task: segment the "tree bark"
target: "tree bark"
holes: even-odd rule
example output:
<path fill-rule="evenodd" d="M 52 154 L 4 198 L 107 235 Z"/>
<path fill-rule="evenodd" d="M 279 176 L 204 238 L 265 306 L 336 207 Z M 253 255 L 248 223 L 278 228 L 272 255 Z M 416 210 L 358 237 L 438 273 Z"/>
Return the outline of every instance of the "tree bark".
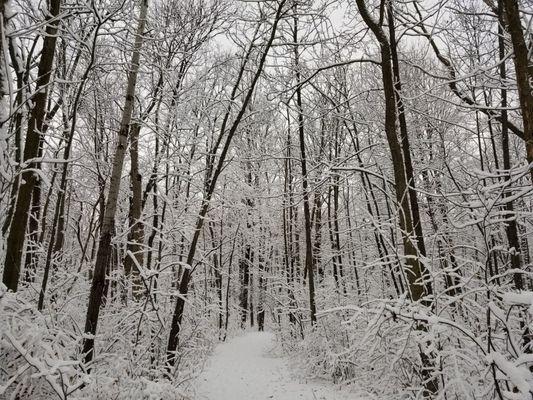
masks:
<path fill-rule="evenodd" d="M 38 69 L 35 94 L 33 98 L 33 105 L 28 123 L 23 156 L 23 161 L 25 169 L 21 172 L 22 178 L 16 202 L 12 221 L 17 221 L 11 225 L 6 243 L 6 252 L 3 277 L 3 282 L 9 290 L 16 292 L 18 287 L 23 249 L 32 193 L 37 181 L 37 175 L 32 169 L 36 167 L 34 159 L 38 156 L 41 133 L 45 119 L 48 94 L 47 88 L 52 74 L 59 21 L 57 17 L 59 13 L 61 0 L 50 0 L 46 23 L 45 35 Z"/>
<path fill-rule="evenodd" d="M 506 234 L 510 249 L 510 254 L 511 268 L 518 270 L 522 268 L 521 249 L 516 218 L 514 211 L 514 205 L 512 200 L 507 200 L 505 204 L 505 208 L 508 213 L 508 220 L 505 227 Z M 501 122 L 503 170 L 510 171 L 511 166 L 508 125 L 508 114 L 506 109 L 508 105 L 507 92 L 506 88 L 502 86 L 501 93 L 502 121 Z M 507 75 L 505 60 L 505 47 L 503 27 L 505 22 L 504 19 L 504 0 L 498 0 L 498 7 L 499 20 L 498 33 L 498 38 L 500 65 L 499 71 L 502 82 L 506 81 Z M 517 289 L 524 289 L 523 275 L 516 272 L 513 276 L 514 284 Z M 511 176 L 505 175 L 505 180 L 509 181 Z M 508 196 L 511 194 L 505 191 L 504 196 Z M 533 102 L 529 105 L 533 108 Z M 528 111 L 533 113 L 533 110 Z"/>
<path fill-rule="evenodd" d="M 141 220 L 142 206 L 142 177 L 139 170 L 138 151 L 138 143 L 140 130 L 141 128 L 139 124 L 133 124 L 130 131 L 130 191 L 131 189 L 129 212 L 129 229 L 127 241 L 127 253 L 124 260 L 125 288 L 127 294 L 130 280 L 131 278 L 132 294 L 134 299 L 139 299 L 142 292 L 142 284 L 139 271 L 136 265 L 143 266 L 144 253 L 142 247 L 144 239 L 144 226 Z"/>
<path fill-rule="evenodd" d="M 111 242 L 120 187 L 120 183 L 125 155 L 128 144 L 128 137 L 134 105 L 134 99 L 140 59 L 140 51 L 143 43 L 148 5 L 148 0 L 142 0 L 130 68 L 128 76 L 124 107 L 118 137 L 118 141 L 115 151 L 108 194 L 105 206 L 105 212 L 100 230 L 99 244 L 89 298 L 84 331 L 86 335 L 83 341 L 83 351 L 85 364 L 91 362 L 94 356 L 94 337 L 96 333 L 99 315 L 106 279 L 106 271 L 110 261 L 112 250 Z"/>
<path fill-rule="evenodd" d="M 239 278 L 240 286 L 239 299 L 239 303 L 241 319 L 241 328 L 245 328 L 248 312 L 248 300 L 249 296 L 250 276 L 250 267 L 253 261 L 253 253 L 250 244 L 246 243 L 244 246 L 244 254 L 239 263 Z"/>
<path fill-rule="evenodd" d="M 295 309 L 298 308 L 294 294 L 294 260 L 292 240 L 292 227 L 293 223 L 291 218 L 292 216 L 292 174 L 290 166 L 291 160 L 291 150 L 290 129 L 287 130 L 286 154 L 284 162 L 284 188 L 283 205 L 282 218 L 284 253 L 284 260 L 285 274 L 287 286 L 287 294 L 289 301 L 289 321 L 294 327 L 296 324 Z"/>
<path fill-rule="evenodd" d="M 533 83 L 533 64 L 529 58 L 529 54 L 522 27 L 519 11 L 519 0 L 504 0 L 504 7 L 508 24 L 508 30 L 510 34 L 514 52 L 513 58 L 514 62 L 523 123 L 523 138 L 525 142 L 526 150 L 526 157 L 529 164 L 530 175 L 533 183 Z M 510 126 L 507 120 L 505 125 Z"/>
<path fill-rule="evenodd" d="M 400 132 L 402 153 L 404 158 L 405 170 L 407 182 L 414 229 L 416 236 L 416 242 L 420 256 L 426 257 L 426 251 L 417 193 L 412 161 L 405 109 L 402 98 L 402 86 L 398 59 L 393 4 L 393 0 L 387 2 L 387 9 L 389 28 L 389 37 L 391 48 L 392 71 L 393 70 L 395 94 Z"/>
<path fill-rule="evenodd" d="M 413 302 L 420 301 L 423 305 L 431 306 L 432 287 L 429 281 L 429 274 L 422 262 L 416 246 L 411 239 L 415 233 L 410 205 L 408 183 L 403 154 L 396 130 L 396 122 L 397 118 L 393 68 L 390 42 L 380 25 L 374 21 L 368 11 L 364 0 L 356 0 L 359 11 L 364 21 L 378 41 L 381 54 L 381 67 L 383 86 L 383 91 L 385 98 L 385 131 L 393 163 L 396 198 L 399 215 L 399 224 L 402 232 L 407 276 L 410 297 Z M 424 389 L 423 393 L 424 397 L 431 397 L 438 392 L 438 382 L 431 372 L 434 368 L 434 363 L 430 356 L 421 349 L 420 354 L 422 365 L 422 374 Z M 424 331 L 428 328 L 422 324 L 418 324 L 417 329 Z"/>
<path fill-rule="evenodd" d="M 301 87 L 301 74 L 299 62 L 298 29 L 298 18 L 295 14 L 294 19 L 293 41 L 294 43 L 294 53 L 296 88 L 296 97 L 298 128 L 298 132 L 302 178 L 302 191 L 303 199 L 304 219 L 305 241 L 306 245 L 305 258 L 305 266 L 307 273 L 309 297 L 309 308 L 311 324 L 314 325 L 316 321 L 315 287 L 314 286 L 314 265 L 312 235 L 312 224 L 309 203 L 309 194 L 305 137 L 305 132 L 303 110 Z M 294 6 L 293 10 L 296 15 L 296 6 Z"/>

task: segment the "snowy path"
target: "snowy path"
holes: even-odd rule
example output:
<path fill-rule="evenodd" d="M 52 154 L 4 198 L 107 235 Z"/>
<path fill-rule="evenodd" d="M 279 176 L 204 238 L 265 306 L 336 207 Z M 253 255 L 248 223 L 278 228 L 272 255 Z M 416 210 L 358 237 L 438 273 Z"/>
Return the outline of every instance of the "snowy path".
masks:
<path fill-rule="evenodd" d="M 199 377 L 196 382 L 197 394 L 196 400 L 356 400 L 357 396 L 352 393 L 338 391 L 332 386 L 299 378 L 291 372 L 286 358 L 277 358 L 269 354 L 269 350 L 273 348 L 275 337 L 272 333 L 249 332 L 217 347 L 208 364 L 206 369 Z"/>

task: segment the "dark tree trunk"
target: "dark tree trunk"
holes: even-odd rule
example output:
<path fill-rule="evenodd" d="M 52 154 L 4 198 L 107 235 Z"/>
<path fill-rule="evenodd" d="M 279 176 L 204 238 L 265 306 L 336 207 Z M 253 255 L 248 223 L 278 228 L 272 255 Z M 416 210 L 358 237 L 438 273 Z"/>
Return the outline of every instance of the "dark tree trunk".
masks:
<path fill-rule="evenodd" d="M 219 339 L 222 335 L 223 321 L 223 302 L 222 283 L 223 285 L 222 276 L 222 225 L 222 221 L 221 224 L 220 241 L 218 244 L 216 239 L 214 225 L 215 225 L 214 221 L 209 221 L 208 225 L 211 238 L 212 250 L 213 254 L 212 255 L 213 264 L 212 269 L 214 274 L 215 280 L 215 286 L 217 301 L 217 316 L 218 314 L 217 323 L 219 331 Z"/>
<path fill-rule="evenodd" d="M 239 232 L 240 225 L 238 225 L 234 236 L 232 242 L 232 247 L 229 258 L 228 263 L 228 275 L 226 288 L 225 301 L 225 315 L 224 330 L 224 334 L 222 340 L 225 341 L 227 336 L 228 327 L 230 314 L 230 309 L 229 305 L 230 299 L 231 277 L 232 271 L 233 258 L 235 251 L 235 246 L 237 241 L 237 237 Z"/>
<path fill-rule="evenodd" d="M 138 123 L 131 126 L 130 135 L 130 190 L 131 192 L 128 218 L 130 227 L 127 238 L 127 252 L 124 259 L 125 289 L 127 294 L 130 278 L 131 280 L 133 299 L 139 299 L 142 292 L 142 283 L 137 265 L 142 267 L 144 256 L 142 245 L 144 240 L 144 226 L 141 220 L 142 206 L 142 177 L 139 170 L 138 153 L 138 140 L 141 127 Z"/>
<path fill-rule="evenodd" d="M 525 142 L 527 160 L 530 165 L 530 173 L 533 182 L 533 169 L 532 165 L 533 161 L 533 65 L 529 57 L 529 50 L 527 46 L 522 28 L 522 22 L 520 18 L 519 7 L 519 0 L 503 0 L 505 12 L 508 24 L 508 30 L 510 34 L 514 52 L 514 62 L 523 123 L 523 138 Z M 514 281 L 519 289 L 523 288 L 523 282 Z M 505 123 L 509 129 L 508 119 Z"/>
<path fill-rule="evenodd" d="M 393 0 L 387 2 L 387 10 L 389 26 L 389 33 L 391 52 L 390 50 L 393 71 L 395 95 L 400 132 L 402 153 L 404 160 L 406 176 L 409 194 L 409 200 L 411 209 L 413 226 L 416 237 L 416 243 L 419 253 L 422 257 L 426 257 L 426 251 L 417 193 L 412 161 L 405 109 L 401 95 L 402 93 L 402 88 L 397 50 L 393 4 Z"/>
<path fill-rule="evenodd" d="M 59 19 L 55 18 L 59 15 L 61 0 L 50 0 L 46 21 L 46 27 L 36 81 L 36 91 L 33 97 L 33 107 L 30 113 L 24 148 L 23 162 L 27 162 L 37 157 L 39 150 L 42 130 L 46 113 L 46 106 L 48 95 L 47 88 L 52 74 Z M 37 175 L 30 169 L 36 167 L 35 163 L 29 163 L 21 173 L 22 178 L 14 210 L 12 221 L 17 221 L 11 225 L 6 243 L 6 252 L 3 276 L 3 282 L 9 290 L 17 291 L 19 280 L 24 242 L 30 208 L 32 193 L 37 182 Z"/>
<path fill-rule="evenodd" d="M 266 276 L 265 276 L 267 269 L 266 265 L 266 261 L 263 255 L 260 255 L 258 262 L 258 288 L 259 292 L 258 294 L 257 315 L 257 319 L 258 331 L 264 331 L 265 315 L 265 304 L 266 282 Z M 263 250 L 264 252 L 264 245 Z M 271 259 L 271 257 L 268 258 Z"/>
<path fill-rule="evenodd" d="M 291 193 L 292 189 L 292 175 L 290 166 L 291 160 L 291 152 L 290 129 L 287 131 L 286 154 L 284 162 L 284 191 L 283 204 L 282 219 L 284 246 L 284 263 L 287 288 L 287 293 L 289 301 L 289 320 L 292 326 L 296 325 L 295 310 L 297 306 L 294 294 L 294 276 L 293 269 L 294 259 L 292 241 L 293 237 L 292 232 L 292 225 L 293 223 L 291 219 L 292 215 L 292 197 Z"/>
<path fill-rule="evenodd" d="M 91 287 L 84 331 L 87 335 L 83 341 L 84 363 L 90 363 L 94 356 L 94 337 L 97 329 L 98 319 L 106 282 L 106 274 L 112 254 L 111 240 L 115 223 L 115 215 L 118 201 L 121 177 L 125 155 L 128 144 L 128 137 L 134 104 L 134 98 L 140 59 L 140 51 L 142 46 L 148 6 L 148 0 L 142 0 L 141 5 L 139 19 L 128 78 L 123 112 L 118 137 L 118 141 L 113 160 L 113 164 L 106 205 L 100 232 L 99 244 Z"/>
<path fill-rule="evenodd" d="M 312 235 L 312 226 L 309 203 L 309 194 L 305 137 L 303 109 L 301 87 L 301 75 L 299 63 L 298 34 L 298 17 L 294 16 L 294 22 L 293 39 L 295 44 L 294 48 L 295 72 L 296 82 L 297 86 L 296 91 L 296 101 L 298 116 L 298 131 L 302 179 L 302 188 L 304 216 L 305 244 L 306 242 L 305 261 L 305 267 L 307 272 L 309 296 L 309 303 L 310 319 L 313 326 L 316 322 L 316 309 L 315 298 L 314 275 L 314 265 Z M 296 5 L 293 9 L 296 14 Z"/>
<path fill-rule="evenodd" d="M 315 190 L 314 197 L 314 225 L 315 233 L 313 249 L 313 254 L 316 266 L 317 266 L 317 274 L 320 283 L 324 278 L 324 269 L 322 264 L 321 253 L 322 231 L 322 194 L 319 190 Z"/>
<path fill-rule="evenodd" d="M 505 226 L 506 236 L 511 249 L 510 254 L 511 268 L 518 270 L 522 268 L 521 253 L 521 249 L 516 218 L 514 211 L 514 205 L 512 200 L 507 200 L 505 204 L 505 208 L 508 214 L 508 220 Z M 508 125 L 508 114 L 506 109 L 508 105 L 507 96 L 507 89 L 502 86 L 501 93 L 501 98 L 502 116 L 501 125 L 503 166 L 504 170 L 509 171 L 511 166 Z M 499 46 L 500 68 L 500 77 L 504 82 L 507 77 L 505 58 L 505 52 L 504 33 L 502 27 L 504 26 L 503 3 L 505 0 L 498 0 L 499 23 L 498 38 Z M 516 272 L 513 276 L 515 287 L 518 289 L 524 289 L 523 275 Z M 524 133 L 526 133 L 526 115 L 523 113 L 524 123 Z M 533 159 L 533 153 L 527 157 L 530 164 Z M 533 135 L 533 125 L 530 128 L 530 135 Z M 509 182 L 510 176 L 506 175 L 504 179 Z M 511 193 L 505 191 L 504 196 L 508 197 Z M 521 32 L 515 32 L 515 36 L 521 34 Z M 533 108 L 533 101 L 528 105 Z M 515 58 L 515 65 L 518 69 L 517 62 Z M 513 46 L 516 40 L 513 37 Z M 533 114 L 533 109 L 528 111 Z M 525 104 L 528 100 L 526 95 Z M 524 104 L 524 100 L 520 101 Z M 517 80 L 519 78 L 517 73 Z M 530 78 L 533 78 L 533 74 Z M 533 124 L 533 118 L 531 122 Z"/>
<path fill-rule="evenodd" d="M 244 254 L 239 263 L 240 288 L 239 301 L 240 310 L 241 316 L 241 328 L 245 328 L 247 319 L 248 312 L 248 308 L 250 279 L 250 268 L 253 262 L 253 253 L 249 244 L 244 244 Z"/>
<path fill-rule="evenodd" d="M 390 41 L 382 28 L 369 14 L 364 0 L 356 0 L 357 6 L 364 21 L 378 40 L 381 52 L 381 67 L 383 86 L 383 91 L 385 98 L 385 131 L 393 163 L 396 198 L 399 215 L 399 224 L 401 229 L 405 255 L 406 271 L 410 296 L 413 301 L 420 301 L 427 306 L 431 306 L 432 287 L 429 278 L 429 274 L 421 260 L 416 244 L 411 240 L 412 234 L 416 235 L 412 216 L 407 175 L 400 142 L 396 130 L 396 100 Z M 438 383 L 435 377 L 431 377 L 434 364 L 432 358 L 421 349 L 420 354 L 422 365 L 422 376 L 424 383 L 424 397 L 430 397 L 438 392 Z M 416 328 L 425 332 L 428 328 L 423 324 L 419 324 Z"/>

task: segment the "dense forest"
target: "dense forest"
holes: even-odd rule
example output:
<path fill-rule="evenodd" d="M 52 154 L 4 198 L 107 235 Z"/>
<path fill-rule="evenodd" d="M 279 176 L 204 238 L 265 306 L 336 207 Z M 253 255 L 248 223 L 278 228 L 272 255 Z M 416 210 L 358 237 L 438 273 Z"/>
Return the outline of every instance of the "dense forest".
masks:
<path fill-rule="evenodd" d="M 214 349 L 252 330 L 272 332 L 278 353 L 291 358 L 291 369 L 307 379 L 319 379 L 364 399 L 533 399 L 533 1 L 523 0 L 0 0 L 0 274 L 0 399 L 193 399 L 202 382 L 197 380 Z"/>

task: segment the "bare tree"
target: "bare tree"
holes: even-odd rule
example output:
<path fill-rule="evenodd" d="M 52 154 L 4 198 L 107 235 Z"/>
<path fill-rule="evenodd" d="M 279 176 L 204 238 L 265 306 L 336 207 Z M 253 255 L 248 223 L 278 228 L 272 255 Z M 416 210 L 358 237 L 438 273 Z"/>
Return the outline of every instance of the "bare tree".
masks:
<path fill-rule="evenodd" d="M 309 190 L 307 164 L 304 120 L 301 87 L 301 74 L 299 62 L 298 37 L 298 19 L 296 6 L 293 7 L 294 19 L 293 37 L 294 45 L 294 57 L 296 86 L 296 99 L 299 143 L 302 180 L 302 189 L 304 216 L 306 249 L 305 254 L 305 266 L 308 280 L 309 296 L 309 305 L 311 324 L 316 323 L 316 313 L 315 290 L 314 276 L 315 264 L 313 256 L 312 229 L 312 225 L 309 202 Z"/>
<path fill-rule="evenodd" d="M 97 327 L 99 314 L 102 303 L 106 278 L 106 272 L 111 256 L 111 243 L 114 226 L 123 164 L 128 144 L 128 138 L 134 105 L 136 84 L 140 63 L 140 53 L 143 42 L 148 6 L 148 0 L 142 0 L 139 13 L 139 20 L 136 32 L 126 90 L 124 107 L 118 136 L 118 140 L 113 159 L 113 165 L 102 225 L 100 232 L 100 236 L 87 311 L 84 331 L 89 335 L 84 338 L 83 349 L 85 363 L 90 363 L 94 356 L 94 337 Z"/>
<path fill-rule="evenodd" d="M 186 297 L 188 292 L 196 250 L 197 243 L 209 208 L 209 204 L 216 188 L 218 178 L 224 166 L 226 156 L 228 152 L 232 140 L 247 109 L 264 66 L 269 51 L 276 36 L 277 27 L 284 13 L 285 0 L 281 0 L 278 4 L 268 38 L 262 50 L 258 64 L 255 71 L 250 85 L 246 92 L 244 99 L 235 118 L 226 134 L 226 128 L 223 122 L 217 143 L 219 143 L 226 137 L 223 147 L 212 175 L 210 175 L 208 188 L 202 201 L 186 260 L 187 267 L 184 271 L 179 286 L 180 296 L 177 298 L 171 326 L 167 348 L 167 362 L 169 370 L 174 366 L 176 359 L 176 354 L 183 315 Z M 239 77 L 232 93 L 232 100 L 247 65 L 247 61 L 252 51 L 252 45 L 250 45 L 239 73 Z M 224 122 L 229 118 L 229 111 L 227 112 Z M 216 153 L 217 145 L 214 149 Z"/>
<path fill-rule="evenodd" d="M 519 98 L 522 111 L 522 117 L 524 130 L 523 140 L 524 138 L 526 149 L 526 157 L 529 164 L 530 172 L 533 184 L 533 168 L 530 167 L 533 162 L 533 89 L 532 85 L 533 79 L 533 65 L 531 64 L 530 51 L 527 46 L 522 28 L 522 23 L 519 12 L 519 0 L 505 0 L 504 3 L 505 14 L 507 18 L 508 29 L 510 34 L 514 52 L 513 58 L 515 67 Z"/>
<path fill-rule="evenodd" d="M 61 0 L 51 0 L 45 20 L 46 26 L 38 69 L 35 93 L 33 97 L 33 105 L 27 127 L 23 157 L 24 169 L 21 173 L 22 178 L 15 205 L 12 219 L 11 228 L 7 237 L 3 277 L 3 282 L 11 291 L 17 291 L 19 280 L 26 227 L 28 221 L 32 192 L 38 180 L 38 173 L 35 169 L 41 141 L 41 133 L 45 122 L 48 93 L 48 87 L 52 76 L 54 59 L 57 37 L 56 33 L 60 22 L 59 17 Z"/>
<path fill-rule="evenodd" d="M 363 0 L 357 0 L 357 5 L 363 19 L 378 41 L 381 55 L 381 67 L 383 86 L 383 91 L 385 99 L 385 131 L 390 151 L 392 157 L 396 198 L 398 207 L 399 219 L 406 259 L 406 273 L 409 284 L 409 293 L 412 301 L 420 301 L 427 306 L 431 305 L 429 298 L 432 294 L 432 288 L 426 267 L 422 262 L 416 245 L 411 238 L 415 234 L 406 169 L 401 144 L 398 138 L 396 128 L 397 116 L 392 53 L 390 42 L 382 28 L 371 16 Z M 438 387 L 436 378 L 432 376 L 433 362 L 425 351 L 421 350 L 420 354 L 423 366 L 422 373 L 425 390 L 425 396 L 429 397 L 438 392 Z M 426 329 L 423 324 L 419 324 L 419 329 Z"/>

